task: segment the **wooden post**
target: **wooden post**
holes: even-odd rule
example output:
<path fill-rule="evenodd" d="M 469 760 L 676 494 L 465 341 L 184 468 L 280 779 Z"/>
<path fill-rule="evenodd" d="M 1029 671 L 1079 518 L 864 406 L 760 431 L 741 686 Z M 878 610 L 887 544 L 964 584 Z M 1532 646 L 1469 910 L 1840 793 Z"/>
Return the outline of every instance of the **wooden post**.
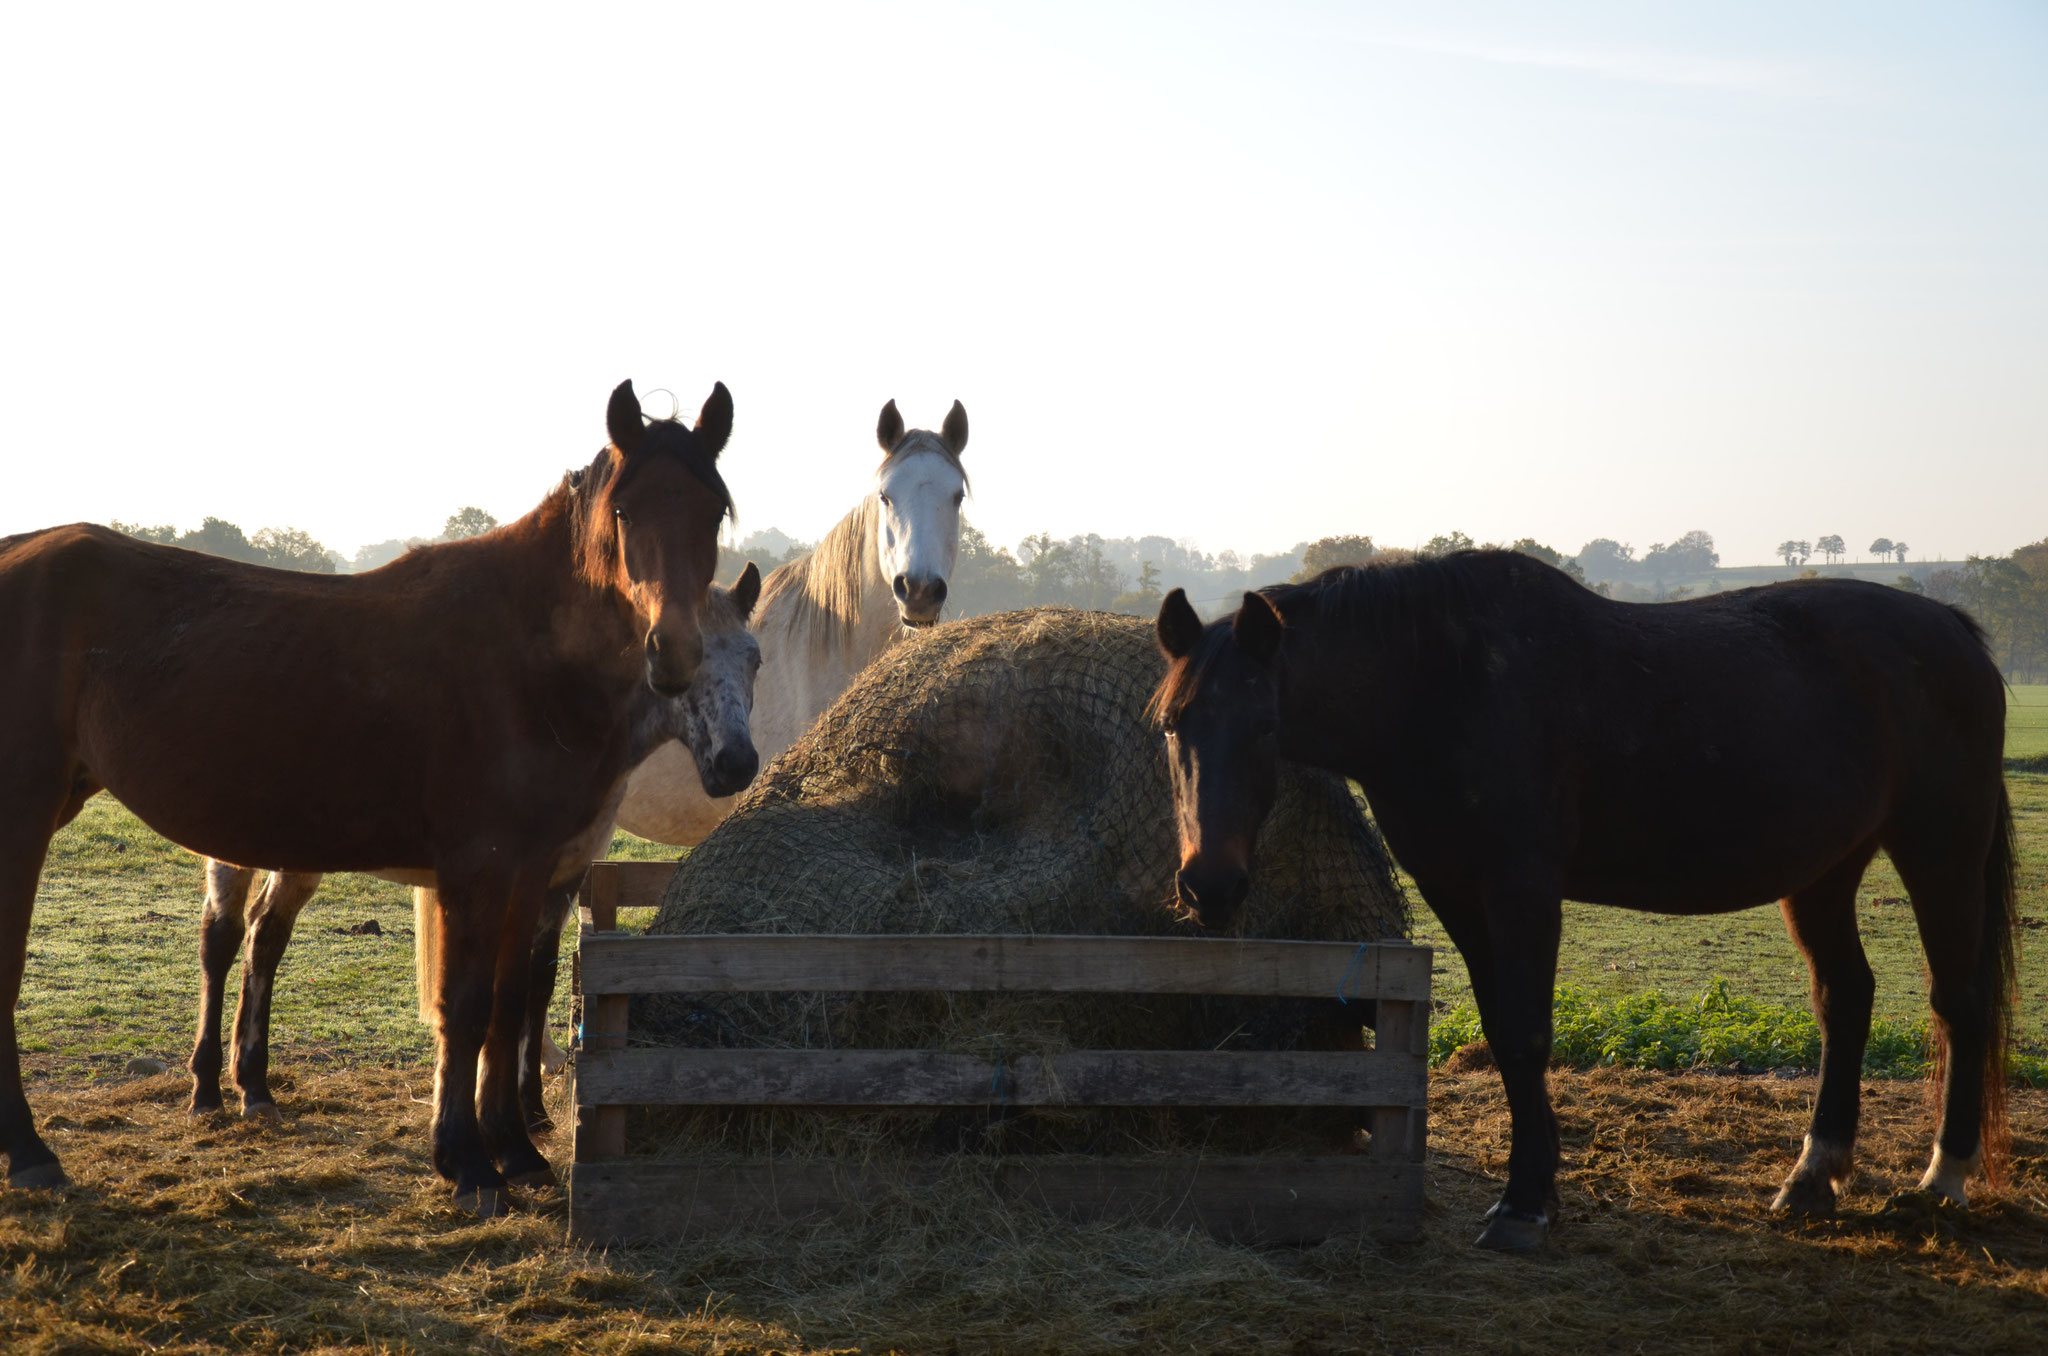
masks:
<path fill-rule="evenodd" d="M 591 1162 L 624 1155 L 625 1108 L 621 1106 L 576 1107 L 575 1162 Z M 599 995 L 585 998 L 579 1053 L 623 1050 L 628 1019 L 628 998 L 624 995 Z M 618 904 L 618 876 L 599 863 L 586 875 L 582 895 L 588 916 L 587 933 L 616 931 Z"/>
<path fill-rule="evenodd" d="M 1373 1107 L 1370 1120 L 1370 1155 L 1375 1158 L 1422 1162 L 1425 1150 L 1426 1107 Z M 1418 1001 L 1380 998 L 1374 1048 L 1380 1051 L 1402 1054 L 1427 1060 L 1427 1007 Z"/>

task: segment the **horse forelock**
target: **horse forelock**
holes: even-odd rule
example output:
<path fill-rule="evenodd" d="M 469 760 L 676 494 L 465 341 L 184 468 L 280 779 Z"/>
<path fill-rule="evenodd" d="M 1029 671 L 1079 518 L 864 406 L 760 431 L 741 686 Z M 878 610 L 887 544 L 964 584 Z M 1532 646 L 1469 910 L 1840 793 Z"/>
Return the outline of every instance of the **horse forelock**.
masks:
<path fill-rule="evenodd" d="M 607 444 L 586 469 L 566 472 L 549 500 L 560 502 L 571 518 L 578 575 L 593 587 L 609 587 L 618 544 L 616 499 L 646 462 L 645 457 L 666 451 L 681 456 L 686 470 L 715 496 L 723 518 L 732 520 L 737 510 L 713 458 L 686 442 L 665 443 L 629 459 Z"/>
<path fill-rule="evenodd" d="M 1228 623 L 1212 623 L 1203 627 L 1201 640 L 1189 654 L 1170 659 L 1166 670 L 1145 709 L 1145 717 L 1157 725 L 1167 725 L 1175 721 L 1200 692 L 1208 672 L 1225 645 L 1232 642 Z"/>
<path fill-rule="evenodd" d="M 928 430 L 914 429 L 905 433 L 894 448 L 877 467 L 875 475 L 879 475 L 890 466 L 917 454 L 930 453 L 940 456 L 962 477 L 963 489 L 971 490 L 971 480 L 961 458 L 948 447 L 939 435 Z"/>

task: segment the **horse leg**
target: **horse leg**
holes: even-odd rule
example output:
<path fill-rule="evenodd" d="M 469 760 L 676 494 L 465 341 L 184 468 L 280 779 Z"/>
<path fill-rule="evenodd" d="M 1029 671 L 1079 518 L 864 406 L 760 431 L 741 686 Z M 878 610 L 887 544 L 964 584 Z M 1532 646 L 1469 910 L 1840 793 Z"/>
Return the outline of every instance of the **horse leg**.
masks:
<path fill-rule="evenodd" d="M 1989 1061 L 2004 1059 L 2001 1022 L 2006 982 L 1999 940 L 2008 925 L 2005 900 L 1988 898 L 1985 833 L 1957 832 L 1940 841 L 1932 834 L 1888 846 L 1910 897 L 1928 966 L 1930 1003 L 1937 1021 L 1938 1067 L 1943 1079 L 1941 1120 L 1931 1161 L 1918 1189 L 1967 1207 L 1967 1179 L 1982 1167 L 1986 1108 L 2001 1106 L 2001 1083 L 1987 1083 L 2001 1073 Z"/>
<path fill-rule="evenodd" d="M 227 973 L 243 943 L 247 898 L 256 872 L 208 858 L 205 865 L 206 897 L 203 911 L 201 941 L 202 985 L 195 1045 L 188 1065 L 195 1081 L 189 1111 L 198 1115 L 224 1109 L 219 1080 L 224 1065 L 220 1029 Z"/>
<path fill-rule="evenodd" d="M 297 916 L 323 880 L 320 874 L 272 872 L 259 899 L 251 922 L 235 1023 L 235 1055 L 233 1079 L 241 1094 L 244 1117 L 278 1121 L 280 1116 L 267 1083 L 269 1023 L 276 973 L 288 946 Z"/>
<path fill-rule="evenodd" d="M 505 1179 L 486 1153 L 477 1115 L 478 1063 L 492 1011 L 493 972 L 480 958 L 483 948 L 496 937 L 508 897 L 502 881 L 475 878 L 450 882 L 443 871 L 439 894 L 437 959 L 440 967 L 434 987 L 437 1039 L 432 1159 L 437 1173 L 453 1183 L 456 1202 L 487 1218 L 506 1210 Z"/>
<path fill-rule="evenodd" d="M 50 839 L 59 825 L 68 821 L 92 792 L 86 774 L 74 768 L 69 793 L 59 759 L 45 761 L 11 748 L 0 750 L 0 771 L 10 775 L 11 786 L 0 787 L 0 1145 L 9 1159 L 8 1185 L 21 1189 L 54 1189 L 68 1182 L 59 1160 L 37 1133 L 21 1080 L 16 1012 L 25 969 L 32 910 Z M 27 773 L 40 765 L 51 770 L 45 787 Z"/>
<path fill-rule="evenodd" d="M 520 1079 L 521 1101 L 529 1133 L 546 1134 L 553 1126 L 545 1107 L 543 1078 L 552 1042 L 548 1040 L 548 1012 L 557 978 L 561 931 L 576 887 L 572 885 L 550 892 L 533 945 L 529 975 L 529 992 L 525 1031 L 521 1046 Z"/>
<path fill-rule="evenodd" d="M 521 1050 L 528 1036 L 534 948 L 546 888 L 543 881 L 532 888 L 516 888 L 498 935 L 491 1016 L 483 1047 L 482 1071 L 476 1089 L 477 1113 L 484 1146 L 509 1183 L 524 1186 L 552 1185 L 555 1179 L 552 1169 L 530 1139 L 520 1087 L 522 1065 Z"/>
<path fill-rule="evenodd" d="M 1558 1214 L 1556 1175 L 1560 1159 L 1558 1126 L 1547 1088 L 1557 956 L 1561 930 L 1561 898 L 1529 889 L 1497 889 L 1487 901 L 1483 914 L 1488 978 L 1483 989 L 1474 976 L 1482 1023 L 1506 1093 L 1512 1119 L 1508 1185 L 1491 1212 L 1476 1246 L 1501 1251 L 1528 1251 L 1540 1245 Z"/>
<path fill-rule="evenodd" d="M 1773 1212 L 1822 1217 L 1834 1213 L 1837 1193 L 1850 1179 L 1859 1117 L 1862 1062 L 1871 1023 L 1874 981 L 1857 929 L 1855 896 L 1875 846 L 1867 843 L 1811 885 L 1783 900 L 1782 909 L 1790 934 L 1810 963 L 1811 1001 L 1822 1039 L 1819 1086 L 1801 1156 L 1772 1203 Z"/>

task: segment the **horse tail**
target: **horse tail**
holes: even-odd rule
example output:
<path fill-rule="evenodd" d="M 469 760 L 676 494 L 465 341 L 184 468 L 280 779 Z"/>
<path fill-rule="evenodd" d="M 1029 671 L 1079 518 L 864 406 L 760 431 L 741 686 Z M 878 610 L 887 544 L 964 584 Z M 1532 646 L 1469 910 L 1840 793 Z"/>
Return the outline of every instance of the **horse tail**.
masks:
<path fill-rule="evenodd" d="M 432 1026 L 436 1019 L 439 998 L 440 904 L 438 891 L 417 887 L 413 890 L 415 923 L 414 931 L 419 1021 Z"/>
<path fill-rule="evenodd" d="M 2002 1185 L 2012 1141 L 2007 1113 L 2006 1076 L 2017 984 L 2018 897 L 2016 836 L 2009 792 L 2001 779 L 1993 842 L 1985 866 L 1985 891 L 1979 971 L 1991 997 L 1983 1073 L 1982 1132 L 1985 1175 L 1994 1188 Z"/>

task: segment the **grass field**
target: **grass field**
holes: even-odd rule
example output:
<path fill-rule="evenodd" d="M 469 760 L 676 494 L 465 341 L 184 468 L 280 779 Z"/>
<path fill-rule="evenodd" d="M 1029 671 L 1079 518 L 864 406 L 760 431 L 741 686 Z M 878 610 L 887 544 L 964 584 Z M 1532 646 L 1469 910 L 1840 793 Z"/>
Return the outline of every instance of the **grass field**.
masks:
<path fill-rule="evenodd" d="M 2008 712 L 2006 752 L 2009 766 L 2037 764 L 2029 770 L 2048 773 L 2048 685 L 2027 685 L 2014 687 Z"/>
<path fill-rule="evenodd" d="M 856 1218 L 728 1233 L 702 1242 L 597 1253 L 564 1244 L 561 1193 L 537 1193 L 519 1214 L 485 1224 L 456 1213 L 428 1166 L 424 1070 L 298 1068 L 278 1075 L 282 1124 L 185 1116 L 179 1076 L 34 1089 L 38 1117 L 78 1184 L 64 1195 L 0 1192 L 0 1349 L 29 1356 L 83 1353 L 369 1352 L 396 1355 L 587 1352 L 605 1356 L 1023 1352 L 1441 1353 L 1546 1351 L 2035 1353 L 2048 1309 L 2048 1092 L 2021 1092 L 2014 1107 L 2014 1173 L 2007 1191 L 1981 1197 L 1971 1214 L 1885 1204 L 1925 1163 L 1929 1122 L 1919 1086 L 1876 1084 L 1866 1100 L 1858 1173 L 1837 1220 L 1803 1226 L 1769 1220 L 1762 1208 L 1795 1155 L 1812 1081 L 1567 1071 L 1553 1080 L 1564 1147 L 1563 1222 L 1540 1257 L 1508 1260 L 1470 1247 L 1507 1159 L 1507 1115 L 1494 1075 L 1441 1073 L 1432 1079 L 1430 1173 L 1423 1242 L 1386 1248 L 1349 1237 L 1304 1250 L 1227 1247 L 1200 1235 L 1109 1224 L 1083 1227 L 944 1194 L 917 1195 Z"/>
<path fill-rule="evenodd" d="M 1197 1351 L 1766 1350 L 1950 1352 L 1964 1331 L 1974 1352 L 2035 1351 L 2048 1320 L 2048 1091 L 2015 1094 L 2013 1177 L 1968 1216 L 1884 1203 L 1924 1165 L 1931 1122 L 1920 1085 L 1868 1083 L 1859 1172 L 1836 1222 L 1789 1226 L 1761 1212 L 1796 1153 L 1813 1079 L 1562 1071 L 1553 1077 L 1566 1153 L 1563 1226 L 1541 1258 L 1509 1262 L 1468 1247 L 1506 1165 L 1507 1118 L 1493 1074 L 1440 1071 L 1433 1079 L 1429 1193 L 1422 1244 L 1382 1248 L 1353 1239 L 1303 1251 L 1257 1251 L 1137 1226 L 1078 1226 L 950 1197 L 904 1199 L 868 1216 L 666 1247 L 595 1253 L 563 1243 L 561 1193 L 540 1192 L 513 1218 L 481 1225 L 453 1211 L 427 1163 L 428 1038 L 413 1018 L 410 899 L 404 889 L 362 878 L 337 877 L 303 916 L 276 995 L 274 1075 L 283 1125 L 184 1116 L 185 1077 L 123 1078 L 121 1064 L 138 1053 L 181 1063 L 189 1044 L 197 971 L 198 864 L 103 796 L 57 839 L 40 894 L 21 1018 L 38 1121 L 80 1185 L 58 1198 L 0 1191 L 0 1349 L 26 1353 L 247 1351 L 723 1353 L 1193 1350 Z M 1568 916 L 1565 979 L 1601 993 L 1697 993 L 1720 975 L 1740 994 L 1803 1005 L 1805 976 L 1773 910 L 1688 922 L 1574 908 Z M 1863 919 L 1886 1016 L 1920 1016 L 1918 952 L 1895 879 L 1876 869 L 1864 889 Z M 2048 774 L 2011 775 L 2025 855 L 2023 914 L 2048 919 Z M 2048 955 L 2027 955 L 2021 1033 L 2039 1049 Z M 1446 953 L 1438 975 L 1448 1000 L 1463 990 L 1462 965 Z M 621 837 L 614 855 L 655 857 L 663 850 Z M 349 930 L 374 918 L 381 936 Z"/>

